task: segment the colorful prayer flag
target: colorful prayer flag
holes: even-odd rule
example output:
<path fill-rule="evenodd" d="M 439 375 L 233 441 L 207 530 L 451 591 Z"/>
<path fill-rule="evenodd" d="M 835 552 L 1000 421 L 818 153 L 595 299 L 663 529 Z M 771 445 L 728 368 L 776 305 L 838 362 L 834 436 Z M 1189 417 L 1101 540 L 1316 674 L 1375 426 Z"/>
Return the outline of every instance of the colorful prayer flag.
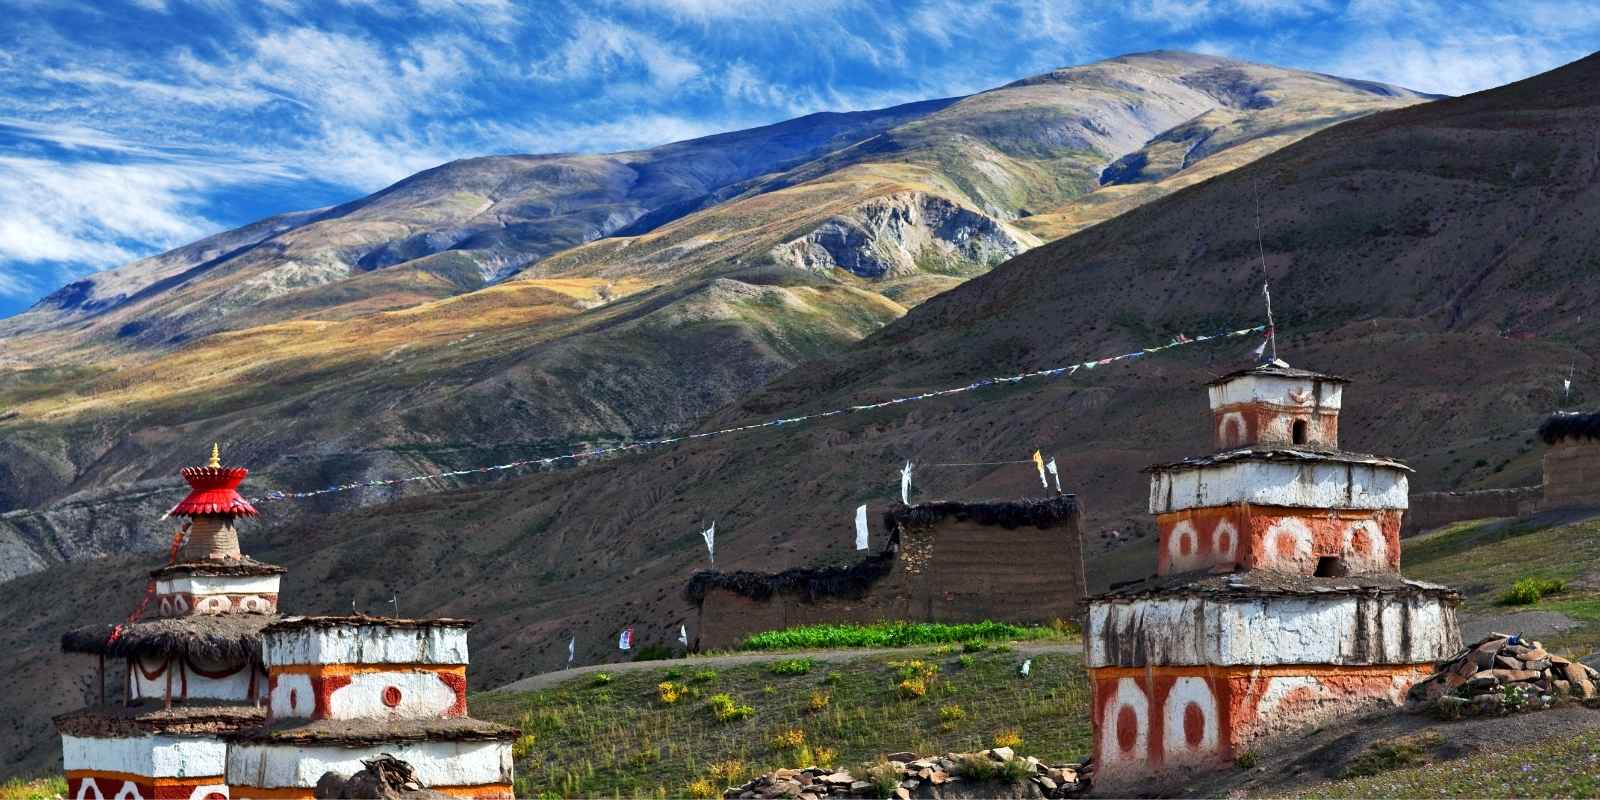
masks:
<path fill-rule="evenodd" d="M 1049 484 L 1046 475 L 1046 467 L 1040 450 L 1036 450 L 1032 456 L 1032 460 L 1036 467 L 1043 487 L 1048 488 Z"/>
<path fill-rule="evenodd" d="M 630 625 L 621 632 L 618 645 L 619 649 L 624 651 L 631 650 L 633 639 L 633 627 Z"/>

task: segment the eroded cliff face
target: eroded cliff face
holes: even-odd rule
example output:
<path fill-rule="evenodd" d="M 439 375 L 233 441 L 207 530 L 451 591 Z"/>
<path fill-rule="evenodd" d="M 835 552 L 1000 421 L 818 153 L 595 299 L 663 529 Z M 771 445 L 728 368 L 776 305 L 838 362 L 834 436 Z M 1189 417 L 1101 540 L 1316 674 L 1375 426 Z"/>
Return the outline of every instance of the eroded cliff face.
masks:
<path fill-rule="evenodd" d="M 801 237 L 780 244 L 770 252 L 775 261 L 783 265 L 825 272 L 840 268 L 862 278 L 875 279 L 906 276 L 919 271 L 954 274 L 985 270 L 1040 243 L 1036 238 L 991 217 L 962 206 L 946 198 L 923 192 L 902 192 L 872 199 L 854 207 L 849 213 L 834 216 Z"/>

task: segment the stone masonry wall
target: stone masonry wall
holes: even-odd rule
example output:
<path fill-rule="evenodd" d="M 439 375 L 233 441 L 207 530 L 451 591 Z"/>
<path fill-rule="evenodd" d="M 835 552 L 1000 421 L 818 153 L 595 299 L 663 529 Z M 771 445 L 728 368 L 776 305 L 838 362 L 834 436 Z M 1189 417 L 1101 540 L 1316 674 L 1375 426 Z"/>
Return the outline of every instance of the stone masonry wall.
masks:
<path fill-rule="evenodd" d="M 891 573 L 871 585 L 862 597 L 820 597 L 809 600 L 798 593 L 780 592 L 759 601 L 722 588 L 710 589 L 700 604 L 697 645 L 700 650 L 731 648 L 753 633 L 799 625 L 836 622 L 865 623 L 887 620 L 954 622 L 999 621 L 1017 623 L 1046 623 L 1053 619 L 1076 619 L 1085 595 L 1079 521 L 1075 516 L 1070 522 L 1050 528 L 988 526 L 950 519 L 926 528 L 903 530 Z"/>
<path fill-rule="evenodd" d="M 1410 507 L 1405 516 L 1401 534 L 1407 536 L 1455 522 L 1466 520 L 1519 516 L 1530 512 L 1531 506 L 1539 503 L 1544 491 L 1539 485 L 1507 489 L 1458 492 L 1434 492 L 1413 494 L 1410 498 Z"/>
<path fill-rule="evenodd" d="M 1559 441 L 1547 449 L 1543 457 L 1544 495 L 1540 510 L 1567 507 L 1600 506 L 1600 442 L 1589 440 L 1575 440 L 1570 438 Z"/>

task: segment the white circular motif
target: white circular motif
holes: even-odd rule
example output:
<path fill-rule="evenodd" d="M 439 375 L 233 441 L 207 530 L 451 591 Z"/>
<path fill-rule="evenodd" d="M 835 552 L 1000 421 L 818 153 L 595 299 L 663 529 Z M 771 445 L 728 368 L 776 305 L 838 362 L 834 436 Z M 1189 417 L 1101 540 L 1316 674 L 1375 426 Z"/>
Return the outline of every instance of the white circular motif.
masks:
<path fill-rule="evenodd" d="M 74 800 L 105 800 L 102 792 L 98 786 L 96 777 L 86 777 L 81 780 L 79 790 L 75 796 Z"/>
<path fill-rule="evenodd" d="M 1219 442 L 1224 448 L 1239 446 L 1245 441 L 1247 428 L 1242 412 L 1234 411 L 1223 414 L 1218 423 Z"/>
<path fill-rule="evenodd" d="M 113 800 L 144 800 L 138 789 L 138 785 L 132 781 L 124 781 L 123 786 Z"/>
<path fill-rule="evenodd" d="M 1219 563 L 1233 562 L 1237 560 L 1238 533 L 1236 528 L 1228 519 L 1221 519 L 1213 530 L 1212 539 L 1212 544 Z"/>
<path fill-rule="evenodd" d="M 1198 533 L 1193 523 L 1189 520 L 1182 520 L 1174 524 L 1169 532 L 1166 547 L 1169 565 L 1169 573 L 1185 572 L 1200 567 L 1200 561 L 1198 550 Z M 1188 554 L 1184 554 L 1184 544 L 1187 545 Z"/>
<path fill-rule="evenodd" d="M 1356 573 L 1386 571 L 1388 567 L 1388 543 L 1378 523 L 1372 520 L 1359 520 L 1352 523 L 1343 531 L 1342 554 L 1351 571 Z M 1353 546 L 1358 535 L 1364 538 L 1368 546 L 1365 552 L 1360 552 Z"/>
<path fill-rule="evenodd" d="M 1280 518 L 1269 528 L 1263 540 L 1263 551 L 1259 556 L 1260 564 L 1285 571 L 1302 572 L 1309 566 L 1314 566 L 1312 531 L 1303 520 L 1292 517 Z M 1289 543 L 1289 555 L 1281 553 L 1284 541 Z"/>
<path fill-rule="evenodd" d="M 1101 763 L 1120 761 L 1143 761 L 1147 759 L 1149 705 L 1146 696 L 1132 677 L 1119 678 L 1115 695 L 1107 702 L 1102 720 Z M 1119 727 L 1122 723 L 1121 717 L 1124 710 L 1130 711 L 1133 718 L 1134 732 L 1131 738 L 1131 746 L 1123 748 Z"/>
<path fill-rule="evenodd" d="M 1217 703 L 1210 685 L 1201 677 L 1183 677 L 1176 680 L 1167 695 L 1163 711 L 1164 730 L 1163 735 L 1163 751 L 1165 759 L 1207 755 L 1216 749 L 1219 736 Z M 1197 707 L 1202 719 L 1200 740 L 1192 746 L 1189 742 L 1186 718 L 1190 707 Z"/>

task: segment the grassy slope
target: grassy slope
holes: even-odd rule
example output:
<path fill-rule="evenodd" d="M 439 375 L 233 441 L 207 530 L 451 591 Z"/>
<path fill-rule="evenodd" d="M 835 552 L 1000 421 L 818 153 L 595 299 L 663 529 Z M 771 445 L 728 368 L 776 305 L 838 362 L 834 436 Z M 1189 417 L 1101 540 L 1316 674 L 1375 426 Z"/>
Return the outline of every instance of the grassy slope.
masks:
<path fill-rule="evenodd" d="M 1311 787 L 1292 796 L 1304 798 L 1378 798 L 1504 797 L 1592 798 L 1600 795 L 1600 729 L 1475 755 L 1463 759 L 1400 769 L 1366 777 L 1348 779 Z"/>
<path fill-rule="evenodd" d="M 547 690 L 521 694 L 475 694 L 469 702 L 473 715 L 518 726 L 533 739 L 519 746 L 517 796 L 683 796 L 692 780 L 705 777 L 721 788 L 769 770 L 816 759 L 826 766 L 854 767 L 899 750 L 938 753 L 992 747 L 996 736 L 1012 730 L 1022 738 L 1018 751 L 1052 761 L 1081 760 L 1089 752 L 1088 687 L 1079 657 L 1064 655 L 1036 656 L 1027 679 L 1017 672 L 1022 658 L 1012 653 L 943 654 L 921 647 L 896 656 L 872 656 L 841 664 L 818 664 L 802 675 L 778 675 L 762 664 L 715 671 L 711 679 L 697 679 L 697 670 L 643 670 L 619 674 L 606 684 L 587 678 Z M 923 698 L 903 699 L 898 692 L 899 674 L 889 663 L 912 659 L 938 664 L 940 672 Z M 705 697 L 724 692 L 755 710 L 749 718 L 718 724 L 706 707 Z M 659 699 L 657 685 L 668 680 L 688 686 L 694 693 L 669 706 Z M 800 729 L 811 759 L 796 746 L 775 741 L 780 734 Z M 811 711 L 813 692 L 828 696 L 826 708 Z M 953 714 L 948 707 L 959 707 L 962 718 L 940 727 Z"/>

